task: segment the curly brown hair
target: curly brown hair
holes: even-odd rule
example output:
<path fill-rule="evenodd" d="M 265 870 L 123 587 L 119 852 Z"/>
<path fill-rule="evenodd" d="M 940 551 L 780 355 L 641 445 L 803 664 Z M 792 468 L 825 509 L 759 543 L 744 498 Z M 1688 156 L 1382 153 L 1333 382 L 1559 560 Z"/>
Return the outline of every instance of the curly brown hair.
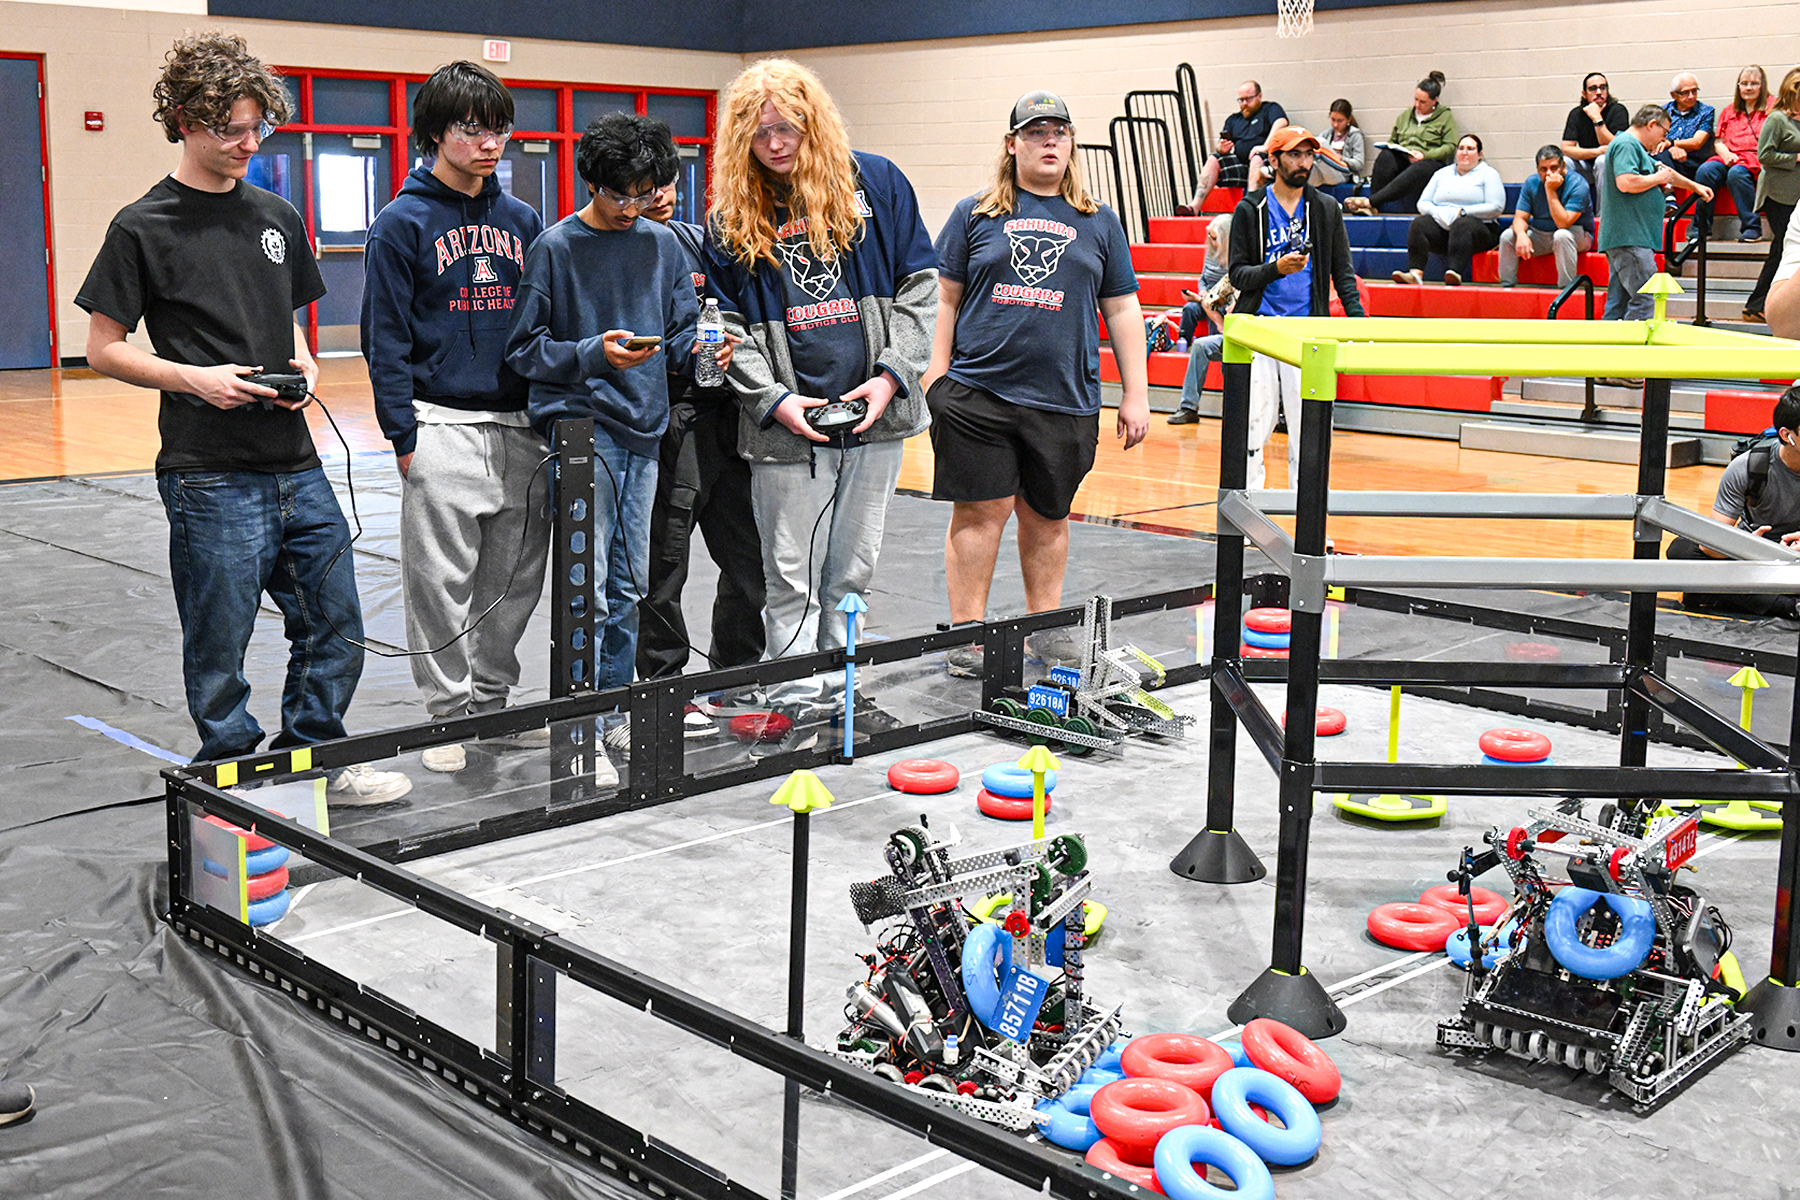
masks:
<path fill-rule="evenodd" d="M 213 128 L 227 124 L 235 101 L 247 97 L 259 103 L 267 120 L 279 126 L 292 118 L 291 98 L 277 73 L 251 54 L 243 37 L 216 29 L 178 38 L 166 56 L 164 70 L 152 93 L 156 103 L 154 118 L 161 123 L 171 144 L 182 141 L 182 126 Z"/>

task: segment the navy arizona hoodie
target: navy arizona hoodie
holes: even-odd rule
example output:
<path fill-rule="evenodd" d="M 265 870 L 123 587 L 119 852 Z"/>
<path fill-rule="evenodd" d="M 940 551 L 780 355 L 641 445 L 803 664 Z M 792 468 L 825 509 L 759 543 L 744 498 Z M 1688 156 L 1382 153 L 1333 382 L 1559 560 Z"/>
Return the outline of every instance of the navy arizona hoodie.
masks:
<path fill-rule="evenodd" d="M 526 383 L 505 364 L 506 342 L 526 252 L 544 228 L 535 208 L 505 193 L 491 176 L 477 196 L 469 197 L 441 183 L 425 165 L 411 170 L 398 196 L 377 214 L 366 243 L 360 341 L 371 379 L 377 417 L 396 454 L 412 453 L 416 438 L 415 399 L 470 411 L 524 411 L 527 399 Z"/>

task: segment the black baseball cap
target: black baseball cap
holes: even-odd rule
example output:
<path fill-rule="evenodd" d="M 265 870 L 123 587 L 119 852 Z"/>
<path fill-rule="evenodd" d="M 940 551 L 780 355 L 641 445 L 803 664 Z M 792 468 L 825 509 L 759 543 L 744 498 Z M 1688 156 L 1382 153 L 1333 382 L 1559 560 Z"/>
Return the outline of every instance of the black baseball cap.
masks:
<path fill-rule="evenodd" d="M 1011 107 L 1009 132 L 1016 132 L 1035 120 L 1050 118 L 1072 124 L 1072 118 L 1066 105 L 1060 97 L 1049 91 L 1032 91 L 1023 96 Z"/>

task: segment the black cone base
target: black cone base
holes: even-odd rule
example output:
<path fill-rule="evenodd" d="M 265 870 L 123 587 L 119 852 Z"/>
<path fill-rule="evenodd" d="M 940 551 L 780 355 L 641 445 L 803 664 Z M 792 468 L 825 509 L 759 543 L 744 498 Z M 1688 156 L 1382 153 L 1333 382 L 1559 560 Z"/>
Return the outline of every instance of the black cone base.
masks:
<path fill-rule="evenodd" d="M 1171 870 L 1180 877 L 1200 881 L 1225 884 L 1250 882 L 1262 879 L 1267 873 L 1266 868 L 1235 829 L 1223 831 L 1204 830 L 1197 834 L 1171 862 Z"/>
<path fill-rule="evenodd" d="M 1788 1051 L 1800 1051 L 1800 987 L 1780 985 L 1771 978 L 1767 978 L 1753 987 L 1738 1008 L 1754 1015 L 1752 1041 L 1758 1045 Z"/>
<path fill-rule="evenodd" d="M 1347 1020 L 1316 978 L 1306 971 L 1292 976 L 1269 968 L 1228 1008 L 1228 1018 L 1239 1026 L 1259 1017 L 1272 1018 L 1315 1040 L 1336 1035 L 1346 1028 Z"/>

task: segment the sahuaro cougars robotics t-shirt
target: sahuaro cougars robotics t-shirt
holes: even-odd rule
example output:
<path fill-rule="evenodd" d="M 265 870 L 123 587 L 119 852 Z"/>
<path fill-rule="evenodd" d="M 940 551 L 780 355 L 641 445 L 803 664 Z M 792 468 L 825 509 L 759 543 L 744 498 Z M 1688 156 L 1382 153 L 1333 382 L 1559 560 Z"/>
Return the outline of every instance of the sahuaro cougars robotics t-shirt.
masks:
<path fill-rule="evenodd" d="M 935 243 L 942 277 L 964 283 L 949 376 L 1021 406 L 1091 415 L 1100 409 L 1097 301 L 1134 293 L 1138 287 L 1125 234 L 1113 210 L 1102 205 L 1095 213 L 1082 214 L 1060 196 L 1044 197 L 1020 191 L 1015 213 L 975 216 L 976 196 L 959 202 Z"/>

